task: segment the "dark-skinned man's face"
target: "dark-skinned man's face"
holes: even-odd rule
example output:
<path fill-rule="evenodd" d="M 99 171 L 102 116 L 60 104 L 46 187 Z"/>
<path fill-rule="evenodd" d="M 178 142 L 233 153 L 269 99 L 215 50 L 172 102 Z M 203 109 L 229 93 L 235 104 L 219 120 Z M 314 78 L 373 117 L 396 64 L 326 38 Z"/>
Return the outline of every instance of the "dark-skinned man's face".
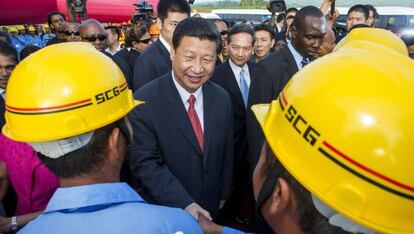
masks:
<path fill-rule="evenodd" d="M 306 16 L 298 29 L 292 24 L 291 31 L 291 35 L 292 43 L 296 50 L 304 57 L 315 57 L 322 43 L 327 30 L 326 28 L 325 19 L 321 17 L 322 18 L 311 16 Z"/>

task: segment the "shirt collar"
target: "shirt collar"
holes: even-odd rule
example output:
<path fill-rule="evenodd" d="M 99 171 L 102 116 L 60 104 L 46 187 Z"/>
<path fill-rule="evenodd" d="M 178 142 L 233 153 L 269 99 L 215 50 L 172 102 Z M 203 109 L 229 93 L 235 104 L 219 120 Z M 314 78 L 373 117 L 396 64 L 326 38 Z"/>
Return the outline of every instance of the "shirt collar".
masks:
<path fill-rule="evenodd" d="M 3 98 L 5 98 L 5 90 L 1 88 L 0 89 L 0 96 Z"/>
<path fill-rule="evenodd" d="M 171 52 L 171 47 L 163 37 L 161 34 L 159 37 L 160 42 L 164 45 L 169 53 Z"/>
<path fill-rule="evenodd" d="M 287 45 L 295 60 L 296 64 L 299 70 L 300 69 L 302 68 L 301 63 L 304 57 L 294 48 L 291 42 L 290 41 Z"/>
<path fill-rule="evenodd" d="M 62 188 L 58 188 L 53 195 L 46 208 L 44 213 L 52 212 L 62 210 L 69 210 L 100 205 L 107 205 L 116 203 L 133 202 L 145 202 L 134 190 L 125 183 L 101 183 L 99 184 L 95 184 Z"/>
<path fill-rule="evenodd" d="M 231 59 L 229 59 L 229 63 L 231 68 L 232 69 L 236 76 L 237 77 L 238 77 L 242 69 L 243 71 L 244 69 L 245 74 L 249 74 L 248 67 L 247 63 L 245 63 L 245 64 L 242 68 L 233 63 Z"/>
<path fill-rule="evenodd" d="M 172 73 L 172 77 L 174 84 L 178 91 L 184 105 L 186 104 L 190 96 L 193 95 L 195 96 L 196 102 L 197 104 L 197 100 L 200 100 L 200 98 L 202 95 L 202 86 L 193 93 L 190 93 L 179 84 L 176 79 L 173 70 Z"/>

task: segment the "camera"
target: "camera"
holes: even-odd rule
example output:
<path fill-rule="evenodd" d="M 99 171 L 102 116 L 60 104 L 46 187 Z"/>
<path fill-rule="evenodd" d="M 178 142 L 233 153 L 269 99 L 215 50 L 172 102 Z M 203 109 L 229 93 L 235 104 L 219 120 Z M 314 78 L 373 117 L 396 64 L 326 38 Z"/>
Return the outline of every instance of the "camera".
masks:
<path fill-rule="evenodd" d="M 151 17 L 150 15 L 153 11 L 153 7 L 152 5 L 147 3 L 145 0 L 142 0 L 137 3 L 134 3 L 135 9 L 139 13 L 134 14 L 131 21 L 134 23 L 136 23 L 147 24 L 149 21 L 150 23 Z"/>
<path fill-rule="evenodd" d="M 272 14 L 284 12 L 286 11 L 286 5 L 284 0 L 269 0 L 267 7 L 267 8 Z"/>

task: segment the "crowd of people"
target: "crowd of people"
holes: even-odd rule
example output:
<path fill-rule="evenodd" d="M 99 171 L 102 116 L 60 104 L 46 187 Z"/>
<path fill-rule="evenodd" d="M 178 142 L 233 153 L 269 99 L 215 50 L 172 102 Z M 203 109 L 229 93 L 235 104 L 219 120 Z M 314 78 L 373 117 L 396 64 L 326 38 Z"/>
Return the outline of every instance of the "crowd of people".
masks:
<path fill-rule="evenodd" d="M 3 28 L 0 37 L 0 124 L 3 128 L 0 139 L 0 233 L 241 233 L 414 233 L 414 184 L 410 146 L 414 133 L 411 122 L 414 116 L 414 61 L 414 34 L 398 34 L 374 27 L 379 16 L 372 5 L 356 5 L 349 8 L 345 33 L 334 28 L 338 13 L 330 10 L 333 0 L 323 0 L 321 7 L 305 6 L 300 9 L 289 8 L 274 21 L 253 26 L 241 23 L 231 27 L 221 19 L 208 20 L 200 17 L 190 17 L 191 8 L 187 0 L 160 0 L 157 7 L 157 20 L 153 25 L 139 24 L 105 24 L 94 19 L 68 23 L 64 14 L 52 11 L 45 19 L 48 26 L 33 25 Z"/>

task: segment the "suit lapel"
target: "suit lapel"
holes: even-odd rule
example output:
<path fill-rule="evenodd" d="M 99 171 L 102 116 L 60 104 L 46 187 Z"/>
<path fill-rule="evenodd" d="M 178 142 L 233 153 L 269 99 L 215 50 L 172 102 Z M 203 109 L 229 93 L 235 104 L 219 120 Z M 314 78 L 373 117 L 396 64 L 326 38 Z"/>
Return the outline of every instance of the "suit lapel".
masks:
<path fill-rule="evenodd" d="M 229 60 L 227 60 L 224 65 L 225 67 L 225 74 L 223 78 L 227 84 L 228 90 L 231 96 L 236 97 L 237 102 L 245 109 L 243 98 L 238 84 L 234 73 L 229 63 Z"/>
<path fill-rule="evenodd" d="M 183 106 L 182 100 L 173 82 L 172 77 L 170 72 L 168 75 L 162 79 L 166 79 L 166 84 L 164 88 L 163 93 L 165 93 L 165 100 L 167 103 L 167 111 L 169 115 L 173 120 L 173 121 L 177 126 L 178 128 L 193 147 L 201 156 L 202 154 L 201 149 L 195 136 L 194 131 L 191 124 L 184 105 Z"/>
<path fill-rule="evenodd" d="M 170 54 L 167 49 L 162 43 L 159 39 L 155 42 L 157 43 L 156 45 L 160 52 L 160 53 L 162 56 L 163 61 L 170 67 L 172 66 L 172 63 L 170 58 Z"/>
<path fill-rule="evenodd" d="M 285 66 L 289 75 L 289 77 L 292 77 L 297 71 L 298 73 L 298 68 L 295 60 L 293 56 L 288 47 L 289 46 L 285 46 L 282 50 L 282 53 L 284 58 Z"/>
<path fill-rule="evenodd" d="M 216 98 L 212 92 L 212 89 L 210 81 L 207 81 L 203 86 L 203 101 L 204 123 L 204 155 L 205 155 L 204 159 L 204 163 L 205 163 L 210 150 L 212 129 L 213 127 L 213 123 L 215 123 L 215 114 L 213 114 L 217 112 L 215 111 L 216 105 L 215 106 L 216 101 Z"/>

